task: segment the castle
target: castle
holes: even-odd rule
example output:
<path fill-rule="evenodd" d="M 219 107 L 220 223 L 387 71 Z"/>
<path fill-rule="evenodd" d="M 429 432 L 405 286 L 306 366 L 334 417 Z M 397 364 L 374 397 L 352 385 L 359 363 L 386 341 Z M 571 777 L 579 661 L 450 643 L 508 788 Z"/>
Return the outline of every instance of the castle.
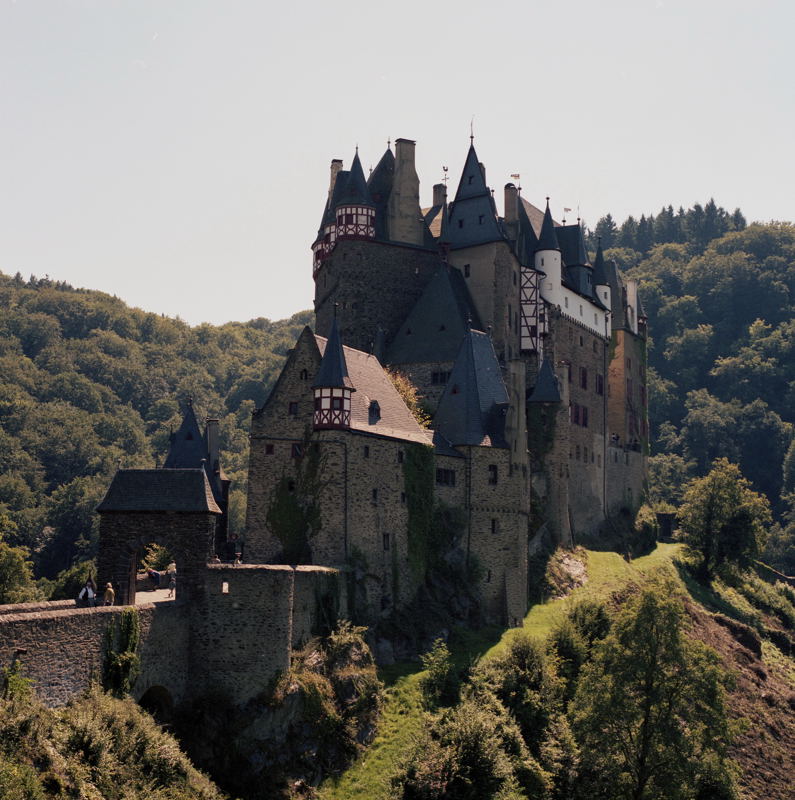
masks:
<path fill-rule="evenodd" d="M 528 552 L 544 534 L 555 543 L 571 544 L 577 533 L 593 533 L 608 516 L 639 505 L 644 482 L 647 439 L 646 323 L 635 281 L 625 280 L 599 250 L 591 263 L 581 225 L 555 224 L 547 202 L 545 212 L 527 202 L 512 182 L 504 187 L 504 213 L 500 217 L 483 168 L 471 143 L 455 196 L 449 203 L 444 183 L 434 186 L 432 207 L 421 209 L 413 140 L 397 139 L 366 178 L 357 152 L 348 171 L 333 159 L 329 189 L 313 251 L 316 330 L 302 333 L 267 401 L 252 419 L 246 538 L 249 556 L 269 562 L 283 560 L 284 538 L 272 513 L 277 486 L 309 502 L 300 486 L 307 445 L 322 453 L 322 483 L 313 499 L 323 512 L 304 557 L 312 563 L 343 566 L 355 556 L 363 563 L 365 621 L 409 599 L 422 576 L 413 568 L 412 499 L 406 459 L 420 446 L 433 454 L 433 500 L 465 510 L 465 549 L 482 567 L 480 592 L 488 620 L 516 625 L 528 610 Z M 407 408 L 386 369 L 409 378 L 431 418 L 430 427 L 421 426 Z"/>
<path fill-rule="evenodd" d="M 216 420 L 202 432 L 189 405 L 162 469 L 118 470 L 100 507 L 99 583 L 113 582 L 117 606 L 76 609 L 72 601 L 5 606 L 0 609 L 0 661 L 22 658 L 44 701 L 60 704 L 100 672 L 106 633 L 125 606 L 135 604 L 139 556 L 150 542 L 165 545 L 180 570 L 176 602 L 139 603 L 141 672 L 132 695 L 154 708 L 220 689 L 240 704 L 263 691 L 272 675 L 289 667 L 292 650 L 341 614 L 372 623 L 409 603 L 423 581 L 435 509 L 456 508 L 462 519 L 456 544 L 476 570 L 485 619 L 496 624 L 519 625 L 528 607 L 528 557 L 540 543 L 571 544 L 579 534 L 595 532 L 608 517 L 639 505 L 644 483 L 647 440 L 646 324 L 635 281 L 625 280 L 599 250 L 591 262 L 580 225 L 555 224 L 548 203 L 544 212 L 527 202 L 512 182 L 504 187 L 504 212 L 500 217 L 483 168 L 471 143 L 454 199 L 448 203 L 445 184 L 434 185 L 432 206 L 421 209 L 413 141 L 397 139 L 366 180 L 357 152 L 348 171 L 336 159 L 313 254 L 316 330 L 303 330 L 265 404 L 252 417 L 246 532 L 241 541 L 230 541 L 226 525 L 229 482 L 222 471 Z M 426 425 L 411 397 L 412 385 L 431 420 Z"/>

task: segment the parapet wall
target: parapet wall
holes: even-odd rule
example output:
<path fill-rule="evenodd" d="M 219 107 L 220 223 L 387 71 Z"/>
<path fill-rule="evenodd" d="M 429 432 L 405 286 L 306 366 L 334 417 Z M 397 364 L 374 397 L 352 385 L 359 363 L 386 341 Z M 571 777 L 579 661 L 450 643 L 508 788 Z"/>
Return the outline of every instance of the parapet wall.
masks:
<path fill-rule="evenodd" d="M 175 703 L 219 688 L 238 704 L 265 690 L 274 675 L 289 668 L 291 651 L 339 615 L 345 615 L 344 583 L 336 570 L 312 566 L 296 567 L 276 565 L 209 565 L 203 573 L 203 590 L 188 604 L 166 601 L 137 605 L 142 635 L 139 648 L 141 671 L 131 694 L 138 700 L 152 687 L 163 687 Z M 0 607 L 0 667 L 9 667 L 17 656 L 45 705 L 60 706 L 101 676 L 106 630 L 126 607 L 77 608 L 72 600 L 53 603 L 34 603 Z"/>
<path fill-rule="evenodd" d="M 71 600 L 60 603 L 5 606 L 0 614 L 0 666 L 10 666 L 17 655 L 23 665 L 26 676 L 33 679 L 36 691 L 44 703 L 51 706 L 63 705 L 72 696 L 87 688 L 92 679 L 100 679 L 106 630 L 125 608 L 117 607 L 76 608 Z M 179 608 L 170 603 L 142 605 L 138 607 L 141 629 L 140 655 L 143 669 L 136 686 L 138 698 L 150 685 L 162 685 L 178 700 L 184 695 L 186 671 L 185 649 L 179 646 L 186 628 Z"/>

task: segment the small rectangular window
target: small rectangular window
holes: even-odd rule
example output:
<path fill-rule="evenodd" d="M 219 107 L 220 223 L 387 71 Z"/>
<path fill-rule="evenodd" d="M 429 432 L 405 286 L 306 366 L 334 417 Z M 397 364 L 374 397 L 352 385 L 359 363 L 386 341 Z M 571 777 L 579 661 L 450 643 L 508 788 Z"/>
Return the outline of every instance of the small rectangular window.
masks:
<path fill-rule="evenodd" d="M 390 548 L 390 536 L 389 532 L 385 532 L 382 534 L 383 544 L 383 549 L 387 552 Z"/>
<path fill-rule="evenodd" d="M 376 488 L 372 489 L 372 501 L 374 502 L 378 502 L 378 490 L 379 489 Z"/>
<path fill-rule="evenodd" d="M 404 459 L 404 454 L 402 450 L 397 451 L 397 459 L 398 463 L 403 463 Z"/>
<path fill-rule="evenodd" d="M 295 443 L 292 444 L 291 453 L 292 457 L 298 459 L 303 456 L 303 448 L 302 444 Z"/>
<path fill-rule="evenodd" d="M 288 411 L 289 415 L 294 416 L 298 416 L 298 402 L 293 401 L 289 402 Z"/>
<path fill-rule="evenodd" d="M 465 264 L 464 267 L 464 275 L 465 279 L 470 277 L 471 265 L 469 264 Z"/>
<path fill-rule="evenodd" d="M 221 593 L 224 594 L 228 594 L 229 592 L 229 583 L 227 582 L 222 582 L 221 587 Z"/>
<path fill-rule="evenodd" d="M 492 464 L 488 466 L 488 471 L 489 475 L 488 479 L 488 483 L 495 486 L 498 482 L 498 470 L 497 465 Z"/>
<path fill-rule="evenodd" d="M 405 492 L 401 492 L 400 497 L 401 504 L 405 504 L 406 502 L 406 494 Z"/>
<path fill-rule="evenodd" d="M 365 458 L 369 458 L 370 454 L 370 450 L 369 446 L 365 445 L 363 448 L 363 457 Z"/>
<path fill-rule="evenodd" d="M 597 374 L 596 377 L 596 381 L 595 386 L 597 395 L 603 396 L 604 392 L 604 376 Z"/>
<path fill-rule="evenodd" d="M 455 486 L 455 472 L 454 470 L 438 468 L 436 471 L 436 481 L 437 485 L 450 486 Z"/>
<path fill-rule="evenodd" d="M 496 518 L 492 518 L 491 521 L 491 531 L 492 535 L 496 535 L 498 531 L 498 521 Z"/>
<path fill-rule="evenodd" d="M 265 447 L 265 453 L 268 455 L 272 455 L 274 452 L 274 445 L 272 444 L 266 444 Z"/>

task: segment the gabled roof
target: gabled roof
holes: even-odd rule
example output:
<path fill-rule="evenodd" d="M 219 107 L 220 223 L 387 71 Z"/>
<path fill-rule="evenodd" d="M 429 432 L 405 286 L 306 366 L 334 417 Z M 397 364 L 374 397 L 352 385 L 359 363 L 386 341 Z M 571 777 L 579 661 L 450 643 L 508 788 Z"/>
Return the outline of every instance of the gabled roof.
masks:
<path fill-rule="evenodd" d="M 461 343 L 458 355 L 433 420 L 434 427 L 454 446 L 466 445 L 507 447 L 504 436 L 505 413 L 508 407 L 509 399 L 495 352 L 489 336 L 483 332 L 469 330 Z"/>
<path fill-rule="evenodd" d="M 362 351 L 343 346 L 344 356 L 352 385 L 357 387 L 351 398 L 351 430 L 430 445 L 432 442 L 432 432 L 420 426 L 398 393 L 388 375 L 376 357 Z M 320 336 L 315 335 L 315 340 L 320 351 L 324 356 L 330 341 Z M 370 410 L 372 401 L 378 402 L 380 416 L 376 419 L 371 415 Z"/>
<path fill-rule="evenodd" d="M 332 321 L 332 326 L 326 347 L 318 371 L 312 384 L 313 388 L 323 387 L 334 388 L 343 388 L 356 389 L 349 378 L 346 360 L 342 346 L 336 318 Z"/>
<path fill-rule="evenodd" d="M 368 189 L 357 150 L 351 165 L 350 172 L 344 188 L 335 206 L 340 204 L 373 205 Z"/>
<path fill-rule="evenodd" d="M 176 469 L 189 468 L 194 469 L 202 467 L 202 463 L 207 457 L 207 453 L 204 438 L 200 430 L 191 402 L 186 407 L 182 423 L 177 431 L 171 434 L 169 451 L 163 465 L 167 469 Z"/>
<path fill-rule="evenodd" d="M 323 234 L 323 228 L 327 225 L 334 224 L 336 220 L 335 209 L 339 203 L 344 192 L 350 175 L 349 171 L 339 170 L 336 175 L 334 185 L 326 204 L 318 233 L 318 239 L 322 238 Z"/>
<path fill-rule="evenodd" d="M 455 198 L 449 209 L 449 242 L 452 249 L 461 248 L 504 239 L 493 198 L 484 178 L 474 147 L 471 144 Z"/>
<path fill-rule="evenodd" d="M 214 499 L 205 471 L 200 469 L 134 469 L 117 471 L 104 498 L 97 508 L 97 513 L 114 512 L 160 512 L 164 511 L 222 513 Z"/>
<path fill-rule="evenodd" d="M 463 336 L 472 325 L 479 328 L 480 324 L 475 307 L 460 271 L 442 264 L 433 275 L 397 333 L 388 351 L 387 362 L 391 364 L 442 362 L 453 362 L 457 356 Z"/>
<path fill-rule="evenodd" d="M 561 398 L 558 380 L 548 359 L 544 359 L 541 364 L 537 377 L 535 386 L 531 394 L 528 399 L 528 403 L 557 403 L 561 402 Z"/>
<path fill-rule="evenodd" d="M 548 199 L 545 211 L 538 243 L 535 251 L 548 250 L 561 250 L 556 236 L 554 224 L 549 207 Z"/>

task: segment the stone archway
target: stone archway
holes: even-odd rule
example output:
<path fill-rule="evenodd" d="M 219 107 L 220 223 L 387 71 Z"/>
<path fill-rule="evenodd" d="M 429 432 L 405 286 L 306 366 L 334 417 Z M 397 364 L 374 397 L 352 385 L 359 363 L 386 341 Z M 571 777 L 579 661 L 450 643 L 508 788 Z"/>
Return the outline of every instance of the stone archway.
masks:
<path fill-rule="evenodd" d="M 173 715 L 174 703 L 171 693 L 164 687 L 160 685 L 154 685 L 147 689 L 139 699 L 138 704 L 154 718 L 161 725 L 166 724 L 170 721 Z"/>

